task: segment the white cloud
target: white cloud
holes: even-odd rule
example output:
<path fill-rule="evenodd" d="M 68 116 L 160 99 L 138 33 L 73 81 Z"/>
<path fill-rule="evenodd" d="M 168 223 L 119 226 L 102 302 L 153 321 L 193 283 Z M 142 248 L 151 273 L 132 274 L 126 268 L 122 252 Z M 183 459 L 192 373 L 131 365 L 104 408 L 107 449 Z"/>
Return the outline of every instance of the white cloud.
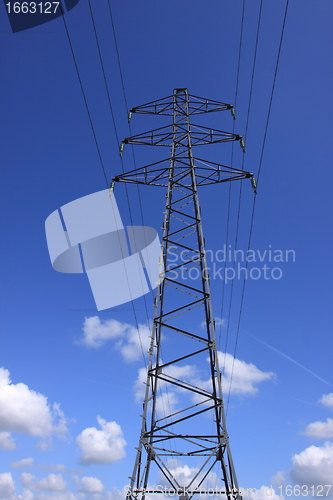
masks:
<path fill-rule="evenodd" d="M 281 496 L 277 494 L 272 486 L 266 486 L 262 485 L 259 489 L 255 488 L 245 488 L 241 487 L 240 490 L 243 499 L 246 500 L 284 500 L 284 496 Z"/>
<path fill-rule="evenodd" d="M 179 484 L 184 485 L 186 485 L 190 483 L 190 482 L 198 472 L 198 469 L 194 467 L 190 467 L 187 465 L 183 465 L 185 466 L 178 466 L 174 469 L 171 469 L 172 475 L 175 477 Z M 196 487 L 196 482 L 194 482 L 192 487 Z"/>
<path fill-rule="evenodd" d="M 12 477 L 10 472 L 6 472 L 4 473 L 0 473 L 0 498 L 2 499 L 9 498 L 14 494 L 16 487 L 15 488 L 15 483 Z"/>
<path fill-rule="evenodd" d="M 37 497 L 34 497 L 38 500 L 81 500 L 80 497 L 75 496 L 72 492 L 68 491 L 63 491 L 59 492 L 52 492 L 51 494 L 47 494 L 43 492 L 39 493 Z M 32 499 L 28 499 L 26 500 L 30 500 Z"/>
<path fill-rule="evenodd" d="M 97 316 L 86 318 L 83 325 L 83 338 L 78 342 L 92 348 L 99 348 L 105 345 L 107 341 L 117 339 L 116 347 L 120 350 L 123 357 L 126 361 L 136 361 L 142 357 L 142 353 L 146 354 L 150 343 L 150 328 L 146 325 L 142 324 L 138 325 L 138 329 L 129 324 L 120 322 L 114 319 L 102 320 Z"/>
<path fill-rule="evenodd" d="M 198 473 L 199 469 L 194 467 L 190 467 L 186 464 L 182 463 L 179 459 L 169 459 L 167 461 L 167 465 L 172 475 L 180 485 L 184 486 L 188 485 L 197 473 Z M 170 488 L 170 484 L 161 472 L 159 475 L 159 480 L 158 484 L 167 488 L 168 489 Z M 198 481 L 194 481 L 192 485 L 193 489 L 198 483 Z M 164 495 L 161 496 L 164 497 Z"/>
<path fill-rule="evenodd" d="M 214 319 L 215 323 L 215 327 L 221 326 L 225 325 L 226 320 L 219 317 L 215 317 Z M 204 328 L 206 325 L 206 321 L 202 321 L 200 325 L 201 328 Z"/>
<path fill-rule="evenodd" d="M 84 336 L 79 342 L 89 347 L 98 348 L 104 346 L 108 340 L 117 338 L 122 337 L 125 333 L 131 326 L 113 319 L 107 320 L 102 320 L 97 316 L 93 316 L 85 319 L 83 326 L 83 332 Z"/>
<path fill-rule="evenodd" d="M 67 471 L 66 466 L 62 464 L 55 464 L 51 463 L 46 465 L 44 464 L 40 464 L 39 467 L 40 468 L 44 470 L 50 471 L 65 472 Z"/>
<path fill-rule="evenodd" d="M 270 483 L 275 485 L 280 486 L 286 483 L 285 472 L 283 471 L 279 471 L 271 478 Z"/>
<path fill-rule="evenodd" d="M 68 432 L 68 430 L 67 426 L 68 420 L 65 416 L 64 412 L 60 409 L 60 404 L 56 403 L 54 403 L 52 407 L 52 412 L 54 420 L 55 418 L 53 433 L 57 434 L 60 438 L 64 439 L 66 436 Z M 75 422 L 74 418 L 71 422 Z"/>
<path fill-rule="evenodd" d="M 272 379 L 275 375 L 271 372 L 263 372 L 254 365 L 238 359 L 227 353 L 226 355 L 223 379 L 223 387 L 229 389 L 231 376 L 233 372 L 231 393 L 244 394 L 248 393 L 253 394 L 259 390 L 254 386 L 263 381 Z M 204 380 L 198 376 L 198 368 L 194 365 L 169 365 L 163 370 L 166 375 L 175 379 L 182 380 L 191 384 L 208 392 L 212 392 L 212 383 L 211 378 Z M 164 415 L 170 406 L 170 413 L 174 411 L 178 399 L 174 391 L 181 393 L 187 391 L 180 387 L 173 387 L 173 391 L 164 393 L 158 398 L 158 409 L 159 413 Z M 146 388 L 147 372 L 145 368 L 141 368 L 138 372 L 138 376 L 134 386 L 136 402 L 140 402 L 144 397 Z M 193 402 L 199 403 L 205 400 L 205 396 L 193 393 L 192 398 Z M 220 366 L 224 365 L 224 353 L 218 351 Z M 167 384 L 165 381 L 159 381 L 160 390 L 164 390 Z"/>
<path fill-rule="evenodd" d="M 172 364 L 174 365 L 170 365 L 165 368 L 164 372 L 171 377 L 178 379 L 186 380 L 192 380 L 195 376 L 197 371 L 195 366 L 193 365 L 185 365 L 181 366 Z"/>
<path fill-rule="evenodd" d="M 117 461 L 125 457 L 125 451 L 124 449 L 126 445 L 120 425 L 115 422 L 107 422 L 98 415 L 97 420 L 102 430 L 95 429 L 95 427 L 84 429 L 76 439 L 76 442 L 82 452 L 80 459 L 80 463 L 85 465 L 108 463 Z"/>
<path fill-rule="evenodd" d="M 16 500 L 20 499 L 27 500 L 32 500 L 34 498 L 34 494 L 29 490 L 25 489 L 22 494 L 17 497 Z"/>
<path fill-rule="evenodd" d="M 175 393 L 169 391 L 164 393 L 163 393 L 159 396 L 156 399 L 156 410 L 159 418 L 162 418 L 173 413 L 178 402 L 178 399 Z"/>
<path fill-rule="evenodd" d="M 293 466 L 290 474 L 291 480 L 297 484 L 310 486 L 325 485 L 332 485 L 332 487 L 329 492 L 328 496 L 333 497 L 333 443 L 331 442 L 326 442 L 322 447 L 311 446 L 307 448 L 299 454 L 295 454 L 292 458 Z M 326 494 L 327 488 L 321 492 L 323 496 L 327 496 Z M 316 489 L 315 492 L 320 493 Z"/>
<path fill-rule="evenodd" d="M 0 432 L 0 449 L 7 450 L 12 450 L 17 448 L 13 438 L 11 437 L 11 433 L 9 432 Z"/>
<path fill-rule="evenodd" d="M 333 408 L 333 393 L 330 393 L 326 395 L 323 395 L 319 402 L 325 406 L 332 408 Z"/>
<path fill-rule="evenodd" d="M 67 432 L 66 421 L 58 405 L 55 403 L 52 410 L 45 396 L 30 389 L 25 383 L 12 384 L 10 378 L 10 374 L 8 370 L 0 367 L 0 430 L 12 432 L 18 432 L 27 434 L 32 436 L 47 437 L 54 433 L 61 435 Z"/>
<path fill-rule="evenodd" d="M 105 492 L 105 496 L 107 500 L 123 500 L 127 495 L 127 489 L 124 488 L 121 492 L 121 490 L 114 489 L 111 491 L 107 491 Z M 148 498 L 148 495 L 146 495 L 146 498 Z"/>
<path fill-rule="evenodd" d="M 45 477 L 39 480 L 36 480 L 36 477 L 29 473 L 22 473 L 20 477 L 21 483 L 23 487 L 30 490 L 41 491 L 46 490 L 54 492 L 62 492 L 66 491 L 66 483 L 61 475 L 62 474 L 54 474 L 52 473 Z"/>
<path fill-rule="evenodd" d="M 150 343 L 150 328 L 146 325 L 139 325 L 139 330 L 134 327 L 127 325 L 126 337 L 118 342 L 117 345 L 126 361 L 136 361 L 142 358 L 142 355 L 147 353 Z"/>
<path fill-rule="evenodd" d="M 37 489 L 40 490 L 46 490 L 53 491 L 57 492 L 66 490 L 66 483 L 61 475 L 62 474 L 56 474 L 51 473 L 47 477 L 43 478 L 39 481 L 36 484 Z"/>
<path fill-rule="evenodd" d="M 306 428 L 304 432 L 304 434 L 315 439 L 328 439 L 333 437 L 333 419 L 328 417 L 326 422 L 319 421 L 312 423 L 309 424 Z"/>
<path fill-rule="evenodd" d="M 259 390 L 254 385 L 266 380 L 271 380 L 275 376 L 273 372 L 264 372 L 257 368 L 254 364 L 243 361 L 234 357 L 228 353 L 218 352 L 221 372 L 222 372 L 224 366 L 223 377 L 223 386 L 229 390 L 231 380 L 231 393 L 243 394 L 247 393 L 254 394 Z"/>
<path fill-rule="evenodd" d="M 34 462 L 33 458 L 29 457 L 30 458 L 26 458 L 19 460 L 21 461 L 13 462 L 10 465 L 10 466 L 17 469 L 19 468 L 30 467 L 32 466 Z"/>
<path fill-rule="evenodd" d="M 222 384 L 225 391 L 229 391 L 230 383 L 231 381 L 231 393 L 238 394 L 254 394 L 259 390 L 254 386 L 263 381 L 272 379 L 276 375 L 272 372 L 264 372 L 257 368 L 254 364 L 243 361 L 234 357 L 230 354 L 219 351 L 218 354 L 220 369 L 222 374 Z M 201 380 L 194 378 L 191 383 L 204 390 L 210 392 L 212 391 L 212 383 L 211 379 L 205 380 Z M 200 395 L 194 395 L 193 400 L 196 402 L 204 401 L 205 397 Z"/>
<path fill-rule="evenodd" d="M 164 373 L 172 378 L 184 380 L 191 382 L 193 382 L 197 370 L 195 366 L 191 365 L 185 365 L 181 366 L 175 365 L 169 365 L 164 369 Z M 164 415 L 167 408 L 171 409 L 170 413 L 174 410 L 178 399 L 175 393 L 169 390 L 158 397 L 158 410 L 160 414 Z M 147 369 L 143 367 L 138 370 L 138 377 L 134 384 L 135 398 L 136 402 L 140 402 L 144 399 L 146 387 L 147 375 Z M 161 381 L 159 383 L 159 387 L 162 391 L 166 386 L 167 382 Z M 178 392 L 182 392 L 183 389 L 174 387 Z"/>
<path fill-rule="evenodd" d="M 91 494 L 102 493 L 104 490 L 104 486 L 102 482 L 98 478 L 94 477 L 85 476 L 80 479 L 77 478 L 77 485 L 79 489 L 79 492 L 84 493 Z"/>
<path fill-rule="evenodd" d="M 147 376 L 147 372 L 146 368 L 143 367 L 138 370 L 138 375 L 137 380 L 136 380 L 134 385 L 135 397 L 136 402 L 141 402 L 145 395 Z"/>

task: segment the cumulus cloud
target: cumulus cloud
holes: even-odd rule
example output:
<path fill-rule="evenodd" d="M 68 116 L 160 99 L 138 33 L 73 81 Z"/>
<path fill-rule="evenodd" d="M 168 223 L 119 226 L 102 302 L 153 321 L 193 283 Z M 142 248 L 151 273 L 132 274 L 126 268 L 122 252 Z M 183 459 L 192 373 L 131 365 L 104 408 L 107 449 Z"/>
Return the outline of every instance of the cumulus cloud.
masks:
<path fill-rule="evenodd" d="M 108 500 L 122 500 L 125 498 L 126 498 L 127 493 L 127 489 L 124 488 L 122 491 L 115 489 L 111 491 L 106 491 L 105 498 Z M 146 499 L 148 496 L 149 495 L 146 495 Z"/>
<path fill-rule="evenodd" d="M 82 493 L 92 494 L 96 494 L 101 493 L 104 491 L 104 486 L 102 482 L 98 478 L 94 477 L 85 476 L 80 479 L 76 477 L 76 482 L 78 487 L 78 491 Z"/>
<path fill-rule="evenodd" d="M 229 388 L 232 374 L 232 379 L 231 392 L 237 394 L 254 394 L 258 391 L 257 384 L 263 381 L 273 379 L 275 375 L 273 372 L 263 372 L 253 364 L 238 359 L 227 353 L 225 357 L 225 364 L 222 379 L 224 387 Z M 182 366 L 176 365 L 169 365 L 164 370 L 165 375 L 175 379 L 181 380 L 210 393 L 212 392 L 212 383 L 211 378 L 205 380 L 200 377 L 198 368 L 194 365 L 186 365 Z M 165 395 L 160 395 L 158 401 L 158 409 L 160 413 L 164 414 L 169 405 L 171 410 L 170 413 L 175 410 L 178 399 L 174 391 L 168 391 Z M 144 398 L 146 386 L 147 372 L 145 368 L 141 368 L 138 372 L 138 376 L 134 386 L 135 398 L 138 403 Z M 199 403 L 204 401 L 205 396 L 193 393 L 192 398 L 192 402 Z M 220 366 L 223 367 L 224 363 L 224 353 L 218 351 Z M 184 393 L 184 388 L 174 386 L 172 390 Z M 159 381 L 159 387 L 163 391 L 167 382 Z"/>
<path fill-rule="evenodd" d="M 62 492 L 66 491 L 66 483 L 61 475 L 62 474 L 54 474 L 52 473 L 45 477 L 39 480 L 37 480 L 35 476 L 29 473 L 22 473 L 20 477 L 21 483 L 23 487 L 30 490 L 41 491 L 45 490 L 55 492 Z"/>
<path fill-rule="evenodd" d="M 214 319 L 215 323 L 215 327 L 224 326 L 225 324 L 225 320 L 219 317 L 215 317 Z M 200 325 L 201 328 L 205 328 L 206 326 L 206 321 L 202 321 Z"/>
<path fill-rule="evenodd" d="M 165 368 L 163 373 L 172 378 L 186 381 L 199 383 L 195 379 L 197 372 L 196 367 L 192 365 L 185 365 L 181 366 L 175 365 L 170 365 Z M 165 414 L 165 409 L 170 408 L 170 413 L 174 410 L 178 399 L 176 395 L 173 391 L 168 390 L 167 393 L 161 393 L 157 400 L 158 406 L 158 410 L 160 413 Z M 138 370 L 138 377 L 134 384 L 135 398 L 136 402 L 141 402 L 145 395 L 147 376 L 147 369 L 143 367 Z M 160 380 L 159 387 L 162 391 L 166 386 L 166 382 Z M 178 392 L 182 392 L 183 389 L 174 387 Z"/>
<path fill-rule="evenodd" d="M 330 393 L 326 395 L 323 395 L 319 402 L 325 406 L 326 406 L 333 409 L 333 393 Z"/>
<path fill-rule="evenodd" d="M 319 421 L 312 423 L 309 424 L 306 428 L 304 432 L 304 434 L 308 436 L 309 437 L 316 439 L 328 439 L 333 437 L 333 419 L 328 417 L 326 422 Z"/>
<path fill-rule="evenodd" d="M 197 371 L 196 367 L 193 365 L 185 365 L 181 366 L 173 364 L 166 367 L 164 371 L 167 375 L 171 377 L 176 379 L 189 380 L 193 380 L 193 379 L 196 375 Z"/>
<path fill-rule="evenodd" d="M 147 376 L 147 372 L 146 368 L 143 367 L 138 370 L 138 375 L 137 379 L 134 384 L 135 398 L 136 402 L 141 402 L 145 395 Z"/>
<path fill-rule="evenodd" d="M 234 357 L 230 354 L 219 351 L 218 354 L 220 369 L 222 373 L 222 385 L 229 390 L 229 389 L 231 383 L 231 393 L 236 394 L 254 394 L 258 391 L 257 384 L 264 381 L 273 379 L 276 375 L 272 372 L 264 372 L 251 363 L 247 363 L 244 361 Z M 209 392 L 212 392 L 212 384 L 211 379 L 205 380 L 199 380 L 197 377 L 191 380 L 193 384 Z M 197 395 L 194 398 L 195 401 L 202 401 L 205 397 Z"/>
<path fill-rule="evenodd" d="M 59 405 L 55 403 L 51 409 L 45 396 L 30 389 L 25 383 L 12 384 L 10 378 L 10 374 L 8 370 L 0 367 L 0 430 L 12 432 L 18 432 L 40 437 L 45 438 L 56 432 L 60 436 L 67 432 L 66 421 L 63 413 L 60 409 Z"/>
<path fill-rule="evenodd" d="M 171 470 L 172 475 L 176 478 L 177 482 L 182 485 L 186 485 L 189 484 L 194 477 L 198 472 L 199 469 L 185 465 L 182 466 L 178 465 L 178 466 Z M 197 486 L 197 482 L 193 482 L 193 487 Z"/>
<path fill-rule="evenodd" d="M 11 433 L 9 432 L 0 432 L 0 449 L 5 450 L 12 450 L 17 448 L 13 438 L 11 437 Z"/>
<path fill-rule="evenodd" d="M 284 500 L 284 496 L 281 496 L 277 494 L 272 486 L 260 486 L 262 487 L 258 489 L 249 487 L 250 488 L 242 488 L 241 486 L 240 491 L 242 496 L 244 500 Z"/>
<path fill-rule="evenodd" d="M 175 393 L 169 391 L 164 393 L 163 393 L 156 398 L 156 409 L 158 417 L 161 418 L 168 415 L 172 414 L 175 410 L 178 402 L 178 398 Z"/>
<path fill-rule="evenodd" d="M 48 494 L 44 492 L 39 493 L 37 497 L 32 497 L 37 499 L 38 500 L 83 500 L 79 497 L 78 497 L 71 492 L 67 490 L 65 491 L 58 492 L 54 491 L 50 493 L 52 494 Z M 23 499 L 24 500 L 32 500 L 32 498 Z M 29 492 L 29 490 L 25 490 L 25 492 Z"/>
<path fill-rule="evenodd" d="M 14 500 L 32 500 L 34 498 L 34 494 L 29 490 L 27 490 L 25 489 L 22 494 L 15 498 L 17 499 Z"/>
<path fill-rule="evenodd" d="M 83 324 L 83 337 L 79 342 L 89 347 L 98 348 L 104 346 L 108 340 L 118 338 L 124 335 L 125 331 L 131 326 L 113 319 L 105 320 L 101 320 L 97 315 L 92 317 L 86 318 Z"/>
<path fill-rule="evenodd" d="M 270 483 L 279 486 L 285 484 L 286 482 L 285 472 L 283 471 L 279 471 L 271 478 Z"/>
<path fill-rule="evenodd" d="M 25 458 L 20 460 L 20 461 L 13 462 L 9 465 L 13 468 L 17 468 L 15 469 L 21 468 L 30 467 L 32 466 L 34 462 L 33 458 L 29 457 L 30 458 Z"/>
<path fill-rule="evenodd" d="M 125 457 L 125 450 L 126 442 L 123 437 L 123 433 L 119 424 L 115 422 L 107 422 L 98 415 L 97 420 L 101 428 L 101 430 L 96 429 L 96 427 L 88 428 L 83 430 L 80 435 L 76 438 L 76 442 L 82 452 L 80 459 L 80 463 L 84 465 L 95 464 L 109 463 L 117 461 Z"/>
<path fill-rule="evenodd" d="M 51 463 L 46 465 L 44 464 L 40 464 L 38 467 L 44 470 L 49 471 L 66 472 L 67 470 L 66 466 L 62 464 L 55 464 Z"/>
<path fill-rule="evenodd" d="M 126 332 L 125 338 L 118 341 L 116 345 L 120 350 L 122 355 L 126 361 L 136 361 L 140 359 L 142 355 L 147 353 L 150 343 L 150 328 L 146 325 L 139 325 L 139 329 L 128 325 Z"/>
<path fill-rule="evenodd" d="M 195 476 L 198 473 L 199 469 L 195 467 L 190 467 L 186 464 L 179 460 L 175 458 L 167 459 L 167 466 L 170 471 L 172 475 L 180 485 L 184 486 L 188 485 Z M 164 475 L 161 472 L 159 475 L 159 480 L 158 484 L 169 488 L 170 484 Z M 197 486 L 198 482 L 196 479 L 192 485 L 192 487 Z"/>
<path fill-rule="evenodd" d="M 321 492 L 323 496 L 333 496 L 333 444 L 332 442 L 326 442 L 322 447 L 311 446 L 307 448 L 299 454 L 295 454 L 292 458 L 293 465 L 290 476 L 294 483 L 310 486 L 323 485 L 332 485 L 328 495 L 326 493 L 327 488 Z"/>
<path fill-rule="evenodd" d="M 149 337 L 150 333 L 150 328 L 146 325 L 140 324 L 138 329 L 129 324 L 120 322 L 114 319 L 102 320 L 97 316 L 85 318 L 83 326 L 83 336 L 79 342 L 80 343 L 96 349 L 105 345 L 107 341 L 117 339 L 116 346 L 121 352 L 123 358 L 127 361 L 135 361 L 141 358 L 142 352 L 146 353 L 148 349 L 150 341 Z"/>
<path fill-rule="evenodd" d="M 223 386 L 229 388 L 231 381 L 231 393 L 242 394 L 248 393 L 254 394 L 259 390 L 254 386 L 257 384 L 264 381 L 273 379 L 275 375 L 273 372 L 264 372 L 257 368 L 255 365 L 233 357 L 231 354 L 219 352 L 218 354 L 221 372 L 224 366 L 223 377 Z"/>
<path fill-rule="evenodd" d="M 12 477 L 10 472 L 6 472 L 4 473 L 0 473 L 0 498 L 2 499 L 9 498 L 14 494 L 16 487 L 15 488 L 15 483 Z"/>

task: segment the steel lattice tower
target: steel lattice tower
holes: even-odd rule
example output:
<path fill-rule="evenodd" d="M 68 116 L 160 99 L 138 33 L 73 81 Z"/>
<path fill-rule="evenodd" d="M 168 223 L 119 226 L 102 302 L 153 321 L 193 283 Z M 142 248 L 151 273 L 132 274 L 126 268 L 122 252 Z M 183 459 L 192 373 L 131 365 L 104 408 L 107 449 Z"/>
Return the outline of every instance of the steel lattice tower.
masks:
<path fill-rule="evenodd" d="M 193 146 L 238 140 L 244 149 L 244 143 L 241 136 L 209 128 L 190 124 L 191 115 L 227 110 L 235 111 L 231 105 L 190 95 L 186 88 L 175 89 L 173 95 L 132 109 L 129 114 L 140 113 L 173 116 L 173 124 L 124 139 L 120 148 L 121 155 L 125 144 L 171 146 L 171 157 L 161 161 L 115 177 L 114 181 L 167 187 L 162 244 L 163 275 L 157 290 L 143 407 L 141 433 L 127 500 L 143 500 L 167 492 L 178 495 L 181 500 L 188 499 L 212 486 L 229 499 L 240 499 L 240 495 L 229 444 L 222 394 L 222 382 L 215 336 L 215 325 L 212 309 L 209 278 L 207 267 L 198 191 L 198 186 L 254 177 L 250 173 L 208 161 L 201 160 L 193 156 Z"/>

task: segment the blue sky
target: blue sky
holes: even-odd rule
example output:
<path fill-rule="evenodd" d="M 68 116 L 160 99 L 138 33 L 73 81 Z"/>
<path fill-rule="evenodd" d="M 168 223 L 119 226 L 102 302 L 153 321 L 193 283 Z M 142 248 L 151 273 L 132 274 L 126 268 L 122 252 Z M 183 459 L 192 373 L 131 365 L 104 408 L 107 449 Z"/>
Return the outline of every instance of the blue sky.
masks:
<path fill-rule="evenodd" d="M 86 276 L 57 273 L 51 267 L 45 239 L 44 223 L 49 214 L 68 202 L 106 188 L 64 27 L 61 18 L 27 31 L 12 34 L 4 6 L 0 11 L 1 63 L 1 215 L 2 331 L 0 345 L 0 498 L 72 500 L 82 498 L 118 499 L 132 469 L 139 434 L 141 406 L 136 399 L 137 382 L 143 363 L 134 327 L 135 323 L 131 303 L 98 313 Z M 240 486 L 254 489 L 275 482 L 275 495 L 280 495 L 279 484 L 333 484 L 333 405 L 331 276 L 332 272 L 331 200 L 332 72 L 332 28 L 333 6 L 330 0 L 290 0 L 258 191 L 251 247 L 257 253 L 249 268 L 278 267 L 280 279 L 247 279 L 227 420 L 232 452 Z M 132 107 L 172 94 L 174 87 L 187 87 L 192 94 L 234 104 L 242 2 L 189 0 L 160 2 L 111 1 L 128 106 Z M 122 172 L 87 1 L 83 0 L 65 16 L 108 178 Z M 285 6 L 284 0 L 264 0 L 245 158 L 245 169 L 257 174 Z M 220 350 L 225 348 L 231 282 L 225 285 L 225 305 L 221 312 L 222 281 L 216 271 L 221 267 L 215 253 L 225 245 L 228 185 L 201 188 L 200 196 L 207 249 L 214 255 L 215 273 L 212 278 L 214 316 L 223 319 Z M 119 138 L 128 137 L 127 118 L 107 2 L 94 0 L 92 4 Z M 246 1 L 235 132 L 244 134 L 260 0 Z M 145 225 L 160 229 L 163 215 L 164 189 L 143 186 L 141 193 Z M 238 248 L 246 250 L 254 195 L 248 180 L 243 185 Z M 241 281 L 235 279 L 228 333 L 228 359 L 233 361 L 240 304 Z M 230 163 L 231 148 L 224 144 L 201 148 L 199 157 Z M 231 131 L 233 124 L 229 113 L 213 113 L 194 122 Z M 168 123 L 161 117 L 133 116 L 133 133 L 140 133 Z M 136 147 L 136 164 L 144 165 L 165 157 L 165 150 Z M 239 184 L 232 187 L 229 243 L 234 249 Z M 124 224 L 132 224 L 123 185 L 116 187 L 116 197 Z M 137 299 L 134 304 L 143 339 L 148 331 L 144 299 Z M 136 187 L 129 190 L 133 224 L 141 225 Z M 281 250 L 285 261 L 269 263 L 269 250 Z M 134 168 L 129 146 L 123 156 L 126 170 Z M 240 169 L 243 153 L 237 145 L 233 164 Z M 294 250 L 295 259 L 285 260 L 286 250 Z M 104 445 L 104 453 L 96 453 L 97 439 Z M 152 297 L 148 294 L 146 302 L 152 318 Z M 200 321 L 190 326 L 200 331 Z M 100 347 L 92 345 L 100 338 Z"/>

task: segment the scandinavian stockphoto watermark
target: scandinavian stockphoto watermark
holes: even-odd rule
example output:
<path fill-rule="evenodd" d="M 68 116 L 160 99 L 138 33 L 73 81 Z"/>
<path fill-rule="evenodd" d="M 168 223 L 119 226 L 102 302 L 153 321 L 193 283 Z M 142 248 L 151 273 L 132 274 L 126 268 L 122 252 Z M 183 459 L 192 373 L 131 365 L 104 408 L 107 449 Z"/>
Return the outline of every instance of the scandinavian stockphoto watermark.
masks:
<path fill-rule="evenodd" d="M 166 257 L 157 232 L 154 228 L 143 226 L 124 226 L 120 214 L 112 189 L 106 189 L 69 202 L 53 212 L 47 217 L 45 225 L 47 244 L 52 265 L 55 270 L 62 273 L 86 273 L 96 304 L 97 310 L 103 310 L 120 305 L 140 297 L 155 289 L 166 277 L 171 280 L 199 280 L 204 276 L 223 281 L 227 284 L 235 280 L 280 280 L 283 275 L 282 266 L 296 260 L 295 250 L 285 250 L 275 249 L 270 245 L 262 251 L 251 249 L 245 251 L 241 249 L 234 249 L 228 244 L 215 251 L 205 250 L 205 260 L 201 259 L 202 255 L 181 245 L 170 245 Z"/>
<path fill-rule="evenodd" d="M 250 497 L 259 492 L 261 497 L 267 497 L 267 500 L 277 494 L 273 486 L 263 486 L 260 488 L 244 488 L 234 489 L 228 492 L 226 492 L 225 488 L 208 488 L 201 486 L 194 488 L 182 487 L 178 489 L 171 488 L 163 485 L 158 485 L 154 488 L 138 488 L 131 489 L 131 485 L 126 485 L 125 488 L 127 495 L 132 495 L 136 496 L 139 494 L 143 495 L 149 493 L 154 494 L 159 493 L 169 497 L 177 497 L 185 499 L 192 495 L 209 496 L 226 496 L 232 494 L 235 498 L 238 494 L 243 497 Z M 283 495 L 288 497 L 293 496 L 300 496 L 304 497 L 311 496 L 328 496 L 331 489 L 332 485 L 281 485 L 277 487 L 278 494 Z"/>
<path fill-rule="evenodd" d="M 256 281 L 260 279 L 269 280 L 280 280 L 283 276 L 283 265 L 296 262 L 296 252 L 292 249 L 274 249 L 270 243 L 264 250 L 252 249 L 245 250 L 232 248 L 232 245 L 224 245 L 221 249 L 215 250 L 206 250 L 206 268 L 202 271 L 211 277 L 211 279 L 223 280 L 226 284 L 234 280 L 246 280 L 251 279 Z M 185 250 L 179 252 L 176 246 L 170 246 L 168 252 L 168 261 L 167 270 L 169 279 L 178 279 L 180 274 L 183 280 L 195 280 L 200 277 L 201 271 L 198 265 L 198 253 Z M 187 265 L 179 265 L 183 263 L 187 263 Z"/>
<path fill-rule="evenodd" d="M 154 228 L 143 226 L 124 226 L 122 221 L 114 194 L 111 190 L 107 189 L 80 198 L 64 205 L 50 214 L 46 220 L 45 225 L 47 243 L 52 266 L 56 271 L 64 273 L 83 273 L 87 275 L 98 311 L 124 304 L 141 296 L 156 288 L 163 277 L 163 268 L 160 263 L 161 247 L 158 233 Z"/>
<path fill-rule="evenodd" d="M 177 497 L 185 499 L 192 495 L 209 496 L 227 496 L 226 488 L 209 488 L 201 486 L 194 488 L 182 487 L 178 489 L 171 488 L 163 485 L 158 485 L 154 488 L 138 488 L 131 489 L 131 485 L 126 485 L 125 490 L 127 494 L 136 496 L 139 494 L 154 494 L 159 493 L 169 497 Z M 277 487 L 278 494 L 283 495 L 288 497 L 293 496 L 301 496 L 305 497 L 310 496 L 328 496 L 331 489 L 331 485 L 299 485 L 281 485 Z M 250 497 L 259 492 L 261 497 L 267 497 L 267 500 L 277 494 L 273 486 L 263 486 L 259 489 L 255 488 L 244 488 L 234 489 L 228 492 L 228 497 L 231 493 L 235 498 L 238 494 L 243 497 Z"/>

